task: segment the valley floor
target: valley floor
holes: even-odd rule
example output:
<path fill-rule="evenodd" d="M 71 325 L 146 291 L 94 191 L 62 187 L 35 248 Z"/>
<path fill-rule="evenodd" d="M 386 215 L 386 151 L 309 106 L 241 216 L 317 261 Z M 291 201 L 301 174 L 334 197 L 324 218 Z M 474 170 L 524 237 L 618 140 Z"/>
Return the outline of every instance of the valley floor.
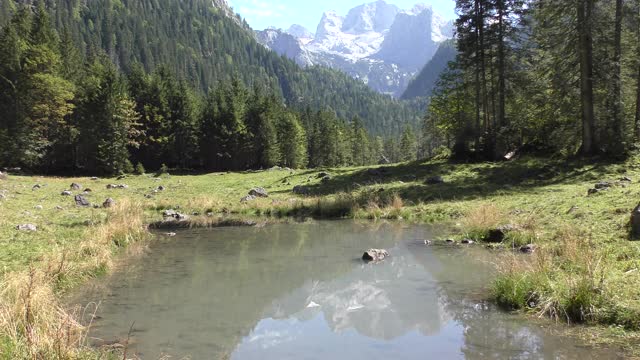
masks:
<path fill-rule="evenodd" d="M 503 306 L 535 316 L 550 317 L 560 322 L 581 323 L 595 326 L 572 328 L 594 342 L 615 341 L 632 351 L 640 336 L 640 242 L 630 242 L 629 218 L 640 199 L 640 157 L 621 163 L 599 163 L 521 159 L 506 163 L 459 164 L 438 161 L 393 165 L 384 167 L 311 170 L 274 169 L 241 173 L 218 173 L 202 175 L 129 176 L 123 179 L 60 178 L 11 175 L 0 181 L 0 268 L 2 275 L 0 298 L 0 358 L 90 358 L 95 354 L 83 348 L 84 334 L 72 311 L 58 307 L 61 295 L 86 280 L 109 271 L 120 248 L 150 238 L 147 224 L 174 226 L 212 226 L 224 224 L 248 224 L 306 218 L 330 218 L 399 219 L 417 223 L 450 222 L 454 241 L 471 240 L 477 243 L 500 239 L 490 247 L 504 248 L 504 262 L 497 264 L 500 274 L 492 288 L 491 297 Z M 240 201 L 254 187 L 263 187 L 270 197 Z M 84 197 L 97 207 L 77 207 L 73 197 L 90 188 Z M 172 210 L 189 218 L 168 221 L 162 217 L 165 210 Z M 607 189 L 591 195 L 587 192 L 600 182 L 609 182 Z M 110 197 L 117 204 L 105 210 L 101 204 Z M 18 225 L 34 225 L 37 231 L 17 230 Z M 518 250 L 525 245 L 533 254 L 523 255 Z M 81 185 L 80 190 L 69 190 L 72 183 Z M 72 191 L 72 196 L 61 195 L 64 190 Z M 127 187 L 107 189 L 110 184 Z"/>

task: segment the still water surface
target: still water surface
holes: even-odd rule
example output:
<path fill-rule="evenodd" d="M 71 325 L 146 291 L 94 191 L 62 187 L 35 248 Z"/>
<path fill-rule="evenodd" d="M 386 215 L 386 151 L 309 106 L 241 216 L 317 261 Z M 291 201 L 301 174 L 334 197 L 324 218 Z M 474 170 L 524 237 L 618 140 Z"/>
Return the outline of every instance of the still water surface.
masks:
<path fill-rule="evenodd" d="M 261 228 L 228 228 L 182 231 L 177 237 L 153 243 L 149 254 L 118 272 L 104 284 L 90 287 L 78 302 L 100 302 L 97 319 L 91 333 L 94 342 L 126 339 L 132 326 L 130 352 L 143 359 L 157 359 L 164 356 L 174 359 L 350 359 L 619 359 L 615 351 L 591 349 L 516 317 L 498 311 L 484 301 L 487 286 L 493 275 L 490 264 L 492 255 L 481 249 L 454 247 L 426 247 L 421 240 L 433 237 L 434 230 L 428 227 L 386 223 L 377 224 L 341 221 L 278 225 Z M 392 256 L 380 264 L 363 264 L 358 258 L 364 250 L 372 247 L 388 249 Z"/>

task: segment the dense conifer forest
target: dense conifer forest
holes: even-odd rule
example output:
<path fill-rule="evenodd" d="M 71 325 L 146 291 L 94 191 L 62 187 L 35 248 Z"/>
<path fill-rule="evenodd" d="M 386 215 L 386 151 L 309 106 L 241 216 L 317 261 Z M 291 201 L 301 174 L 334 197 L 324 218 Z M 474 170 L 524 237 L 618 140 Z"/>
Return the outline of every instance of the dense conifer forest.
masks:
<path fill-rule="evenodd" d="M 130 171 L 135 165 L 156 169 L 162 166 L 210 170 L 239 170 L 280 165 L 290 167 L 351 165 L 377 163 L 380 159 L 397 160 L 401 144 L 393 139 L 417 124 L 421 116 L 420 102 L 401 102 L 369 90 L 364 84 L 336 71 L 319 67 L 304 69 L 257 44 L 246 24 L 227 7 L 202 0 L 176 1 L 163 0 L 123 1 L 100 0 L 92 1 L 65 0 L 57 2 L 39 1 L 3 1 L 0 5 L 0 46 L 4 50 L 0 56 L 0 138 L 0 164 L 47 172 L 76 171 L 115 173 Z"/>
<path fill-rule="evenodd" d="M 640 133 L 640 2 L 636 0 L 457 0 L 456 42 L 459 55 L 441 78 L 432 98 L 423 128 L 430 151 L 443 147 L 452 149 L 457 158 L 495 160 L 516 149 L 563 156 L 582 155 L 604 155 L 617 158 L 624 157 L 637 141 Z"/>

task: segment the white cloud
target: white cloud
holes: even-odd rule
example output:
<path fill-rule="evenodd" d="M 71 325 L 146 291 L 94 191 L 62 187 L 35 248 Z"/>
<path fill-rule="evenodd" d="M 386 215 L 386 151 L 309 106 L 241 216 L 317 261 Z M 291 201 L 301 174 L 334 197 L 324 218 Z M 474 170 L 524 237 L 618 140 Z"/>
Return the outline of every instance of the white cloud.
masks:
<path fill-rule="evenodd" d="M 256 17 L 260 18 L 265 17 L 281 17 L 285 15 L 287 10 L 286 6 L 277 2 L 261 0 L 232 0 L 232 4 L 243 17 Z"/>

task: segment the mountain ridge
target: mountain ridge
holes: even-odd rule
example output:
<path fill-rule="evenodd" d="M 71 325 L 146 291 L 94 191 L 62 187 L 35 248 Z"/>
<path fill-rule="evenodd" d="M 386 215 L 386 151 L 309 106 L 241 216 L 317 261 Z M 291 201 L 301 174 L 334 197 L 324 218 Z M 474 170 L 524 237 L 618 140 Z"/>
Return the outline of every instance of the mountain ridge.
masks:
<path fill-rule="evenodd" d="M 446 20 L 434 11 L 432 6 L 427 4 L 417 4 L 410 9 L 404 10 L 383 0 L 379 0 L 354 7 L 343 16 L 334 11 L 324 12 L 314 34 L 300 25 L 294 24 L 288 30 L 270 29 L 255 32 L 258 40 L 265 46 L 293 60 L 301 66 L 306 67 L 316 65 L 326 66 L 340 70 L 363 82 L 373 89 L 381 93 L 399 97 L 403 94 L 411 80 L 435 54 L 440 43 L 453 37 L 453 23 Z"/>

